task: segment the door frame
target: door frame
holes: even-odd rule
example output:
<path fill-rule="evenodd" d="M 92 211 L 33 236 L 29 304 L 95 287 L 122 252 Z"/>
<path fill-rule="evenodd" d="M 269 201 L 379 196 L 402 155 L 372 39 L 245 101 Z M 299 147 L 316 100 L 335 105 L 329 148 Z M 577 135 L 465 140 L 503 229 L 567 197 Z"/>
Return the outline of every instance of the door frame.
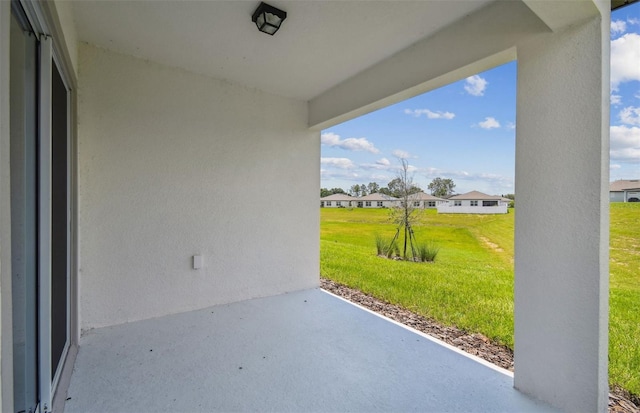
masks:
<path fill-rule="evenodd" d="M 37 313 L 38 377 L 39 402 L 36 412 L 51 412 L 55 401 L 57 410 L 62 406 L 59 401 L 64 399 L 77 349 L 78 338 L 77 245 L 77 141 L 75 125 L 76 113 L 76 79 L 71 58 L 63 37 L 56 6 L 53 2 L 43 2 L 35 0 L 11 0 L 11 7 L 2 6 L 2 14 L 16 7 L 21 9 L 21 13 L 38 42 L 36 75 L 38 86 L 36 97 L 38 109 L 36 118 L 37 130 L 37 217 L 37 253 L 38 265 L 36 277 L 38 281 Z M 66 271 L 63 276 L 66 289 L 66 300 L 65 341 L 55 372 L 52 372 L 51 328 L 51 267 L 52 219 L 64 219 L 67 238 L 65 247 Z M 52 71 L 57 69 L 66 91 L 66 138 L 66 179 L 66 214 L 60 210 L 61 218 L 52 217 L 52 181 Z M 13 368 L 10 375 L 3 374 L 2 386 L 4 395 L 13 395 Z M 1 409 L 14 411 L 13 397 L 5 397 Z M 12 297 L 3 294 L 3 309 L 12 308 Z M 3 354 L 13 361 L 13 350 L 3 346 Z M 7 19 L 3 18 L 1 24 L 5 24 Z M 6 112 L 3 108 L 3 121 Z M 3 270 L 3 282 L 6 277 Z"/>

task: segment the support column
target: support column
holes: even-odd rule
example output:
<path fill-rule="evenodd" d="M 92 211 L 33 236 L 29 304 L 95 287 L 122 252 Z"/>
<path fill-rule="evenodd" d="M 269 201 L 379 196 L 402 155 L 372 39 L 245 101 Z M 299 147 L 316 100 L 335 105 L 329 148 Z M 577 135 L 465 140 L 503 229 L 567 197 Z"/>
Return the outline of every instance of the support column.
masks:
<path fill-rule="evenodd" d="M 515 233 L 515 388 L 567 411 L 606 411 L 608 396 L 607 350 L 608 344 L 608 264 L 609 222 L 608 186 L 609 174 L 609 12 L 604 10 L 603 15 L 567 28 L 563 31 L 539 35 L 518 45 L 518 77 L 516 167 L 517 211 Z"/>

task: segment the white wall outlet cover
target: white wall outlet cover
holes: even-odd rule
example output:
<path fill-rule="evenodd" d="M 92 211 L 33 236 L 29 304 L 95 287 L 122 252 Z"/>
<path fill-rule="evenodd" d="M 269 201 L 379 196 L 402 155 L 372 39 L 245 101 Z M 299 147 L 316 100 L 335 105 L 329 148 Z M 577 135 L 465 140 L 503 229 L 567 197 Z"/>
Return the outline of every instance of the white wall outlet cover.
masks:
<path fill-rule="evenodd" d="M 203 257 L 200 255 L 194 255 L 193 258 L 193 269 L 201 269 L 203 266 Z"/>

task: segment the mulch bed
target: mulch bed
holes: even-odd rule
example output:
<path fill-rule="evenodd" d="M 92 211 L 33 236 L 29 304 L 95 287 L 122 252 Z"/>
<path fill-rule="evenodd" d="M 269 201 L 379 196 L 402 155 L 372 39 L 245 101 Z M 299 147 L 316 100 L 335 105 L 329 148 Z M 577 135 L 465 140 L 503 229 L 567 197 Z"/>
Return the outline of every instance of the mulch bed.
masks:
<path fill-rule="evenodd" d="M 507 370 L 513 371 L 513 351 L 505 346 L 494 343 L 484 335 L 478 334 L 472 334 L 454 327 L 444 326 L 396 305 L 385 302 L 357 290 L 321 277 L 321 288 L 398 322 L 420 331 L 445 342 L 475 356 L 479 357 Z M 609 396 L 609 413 L 640 413 L 640 399 L 619 388 L 613 387 Z"/>

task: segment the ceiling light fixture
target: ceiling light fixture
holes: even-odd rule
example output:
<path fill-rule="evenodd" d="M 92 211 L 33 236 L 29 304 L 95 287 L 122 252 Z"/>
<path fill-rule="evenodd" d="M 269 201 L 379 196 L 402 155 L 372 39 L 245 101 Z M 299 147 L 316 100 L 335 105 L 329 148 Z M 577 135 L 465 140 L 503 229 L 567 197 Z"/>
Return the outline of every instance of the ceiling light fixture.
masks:
<path fill-rule="evenodd" d="M 257 9 L 254 12 L 252 16 L 252 21 L 256 23 L 257 28 L 262 32 L 272 35 L 276 33 L 287 16 L 286 12 L 276 8 L 263 2 L 261 2 Z"/>

